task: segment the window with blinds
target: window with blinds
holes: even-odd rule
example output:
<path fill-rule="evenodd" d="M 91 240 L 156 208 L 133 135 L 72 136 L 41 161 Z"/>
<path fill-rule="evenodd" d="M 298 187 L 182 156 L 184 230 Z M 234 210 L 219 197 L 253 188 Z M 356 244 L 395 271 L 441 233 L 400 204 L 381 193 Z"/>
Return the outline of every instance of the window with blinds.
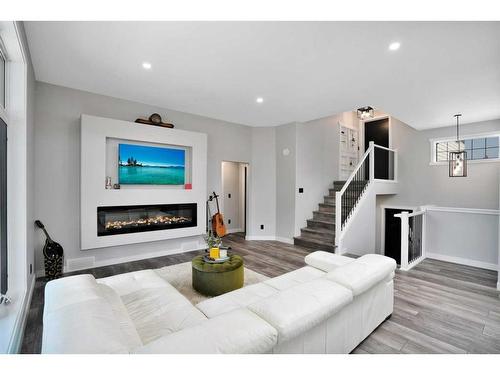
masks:
<path fill-rule="evenodd" d="M 499 149 L 499 143 L 500 135 L 492 135 L 492 136 L 468 138 L 457 142 L 456 140 L 452 141 L 451 140 L 435 141 L 434 144 L 434 162 L 447 162 L 449 158 L 449 153 L 453 151 L 467 151 L 467 160 L 485 160 L 498 159 L 500 158 Z"/>

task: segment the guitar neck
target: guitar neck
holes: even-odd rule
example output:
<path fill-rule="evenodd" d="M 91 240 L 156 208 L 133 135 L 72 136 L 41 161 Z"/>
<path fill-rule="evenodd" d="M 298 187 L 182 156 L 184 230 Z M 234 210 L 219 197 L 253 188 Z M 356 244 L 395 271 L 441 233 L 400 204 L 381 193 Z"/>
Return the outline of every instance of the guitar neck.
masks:
<path fill-rule="evenodd" d="M 218 199 L 218 196 L 215 192 L 213 193 L 216 201 L 217 211 L 219 214 L 220 212 L 220 211 Z"/>
<path fill-rule="evenodd" d="M 45 228 L 42 228 L 43 231 L 46 236 L 46 237 L 49 242 L 53 242 L 53 241 Z"/>

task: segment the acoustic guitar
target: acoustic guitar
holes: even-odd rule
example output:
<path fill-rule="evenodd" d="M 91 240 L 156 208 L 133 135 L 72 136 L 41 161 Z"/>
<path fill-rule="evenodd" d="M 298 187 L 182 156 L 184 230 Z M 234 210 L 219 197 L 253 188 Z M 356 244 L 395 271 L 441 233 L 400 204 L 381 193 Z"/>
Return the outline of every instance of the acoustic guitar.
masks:
<path fill-rule="evenodd" d="M 216 200 L 217 209 L 217 213 L 214 214 L 212 218 L 212 230 L 218 237 L 222 237 L 226 235 L 226 228 L 224 223 L 223 216 L 220 211 L 218 199 L 219 196 L 214 192 L 213 191 L 213 196 Z"/>

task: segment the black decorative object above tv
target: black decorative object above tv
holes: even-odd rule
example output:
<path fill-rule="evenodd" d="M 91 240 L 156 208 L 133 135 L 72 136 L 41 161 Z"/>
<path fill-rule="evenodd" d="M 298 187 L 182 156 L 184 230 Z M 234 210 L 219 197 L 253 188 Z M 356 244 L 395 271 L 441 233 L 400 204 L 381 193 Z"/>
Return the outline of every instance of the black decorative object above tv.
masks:
<path fill-rule="evenodd" d="M 177 148 L 158 147 L 120 143 L 118 149 L 119 158 L 118 167 L 119 185 L 185 185 L 185 178 L 186 150 Z"/>

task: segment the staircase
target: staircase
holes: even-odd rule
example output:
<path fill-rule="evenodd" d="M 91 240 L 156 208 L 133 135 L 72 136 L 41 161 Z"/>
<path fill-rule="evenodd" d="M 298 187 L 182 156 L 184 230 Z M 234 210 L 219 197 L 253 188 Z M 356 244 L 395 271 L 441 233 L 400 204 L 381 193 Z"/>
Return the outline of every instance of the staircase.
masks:
<path fill-rule="evenodd" d="M 307 221 L 307 227 L 301 229 L 301 235 L 293 238 L 295 245 L 316 250 L 322 250 L 330 252 L 336 252 L 341 254 L 348 249 L 363 251 L 374 252 L 375 237 L 372 230 L 372 237 L 360 235 L 359 227 L 351 227 L 356 221 L 356 216 L 362 220 L 367 217 L 376 217 L 376 196 L 380 194 L 395 194 L 397 190 L 397 151 L 371 143 L 347 181 L 334 181 L 333 188 L 329 188 L 329 195 L 324 197 L 324 202 L 319 204 L 319 209 L 313 212 L 313 218 Z M 387 176 L 383 175 L 379 179 L 375 172 L 375 158 L 380 158 L 378 166 L 383 168 L 386 162 Z M 361 221 L 358 225 L 366 225 L 366 221 Z M 375 222 L 368 224 L 375 226 Z"/>
<path fill-rule="evenodd" d="M 329 195 L 324 196 L 324 202 L 319 204 L 319 209 L 313 212 L 313 218 L 308 220 L 307 221 L 307 227 L 301 229 L 301 235 L 294 238 L 294 243 L 295 245 L 317 250 L 322 250 L 330 252 L 334 252 L 335 248 L 335 193 L 341 190 L 346 181 L 335 181 L 332 188 L 329 189 Z"/>

